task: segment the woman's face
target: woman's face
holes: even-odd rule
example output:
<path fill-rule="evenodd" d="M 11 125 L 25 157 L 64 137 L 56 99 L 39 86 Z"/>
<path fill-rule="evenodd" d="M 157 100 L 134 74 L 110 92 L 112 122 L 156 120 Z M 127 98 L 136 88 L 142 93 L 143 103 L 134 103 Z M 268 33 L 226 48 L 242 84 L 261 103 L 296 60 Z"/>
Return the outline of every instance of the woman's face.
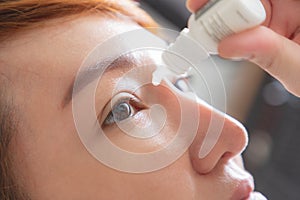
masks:
<path fill-rule="evenodd" d="M 96 113 L 99 117 L 99 123 L 108 137 L 116 145 L 128 151 L 147 153 L 162 148 L 170 142 L 179 125 L 180 117 L 178 98 L 187 104 L 197 108 L 199 112 L 199 125 L 195 139 L 192 144 L 184 154 L 169 166 L 153 172 L 137 174 L 118 171 L 111 168 L 96 160 L 87 150 L 78 136 L 74 121 L 72 110 L 72 101 L 65 100 L 70 94 L 77 71 L 88 54 L 97 44 L 101 44 L 110 37 L 131 30 L 139 28 L 136 24 L 125 19 L 114 19 L 107 17 L 95 15 L 91 15 L 63 21 L 62 19 L 52 20 L 51 25 L 24 33 L 8 43 L 0 50 L 0 57 L 4 67 L 0 70 L 11 80 L 11 86 L 20 121 L 20 130 L 13 141 L 14 160 L 19 182 L 33 199 L 73 199 L 147 199 L 151 200 L 156 199 L 193 199 L 197 200 L 206 199 L 244 199 L 252 189 L 251 176 L 242 169 L 238 155 L 244 149 L 247 142 L 247 137 L 245 131 L 237 122 L 226 116 L 223 129 L 215 146 L 205 158 L 199 159 L 198 154 L 209 125 L 213 110 L 205 104 L 186 98 L 182 95 L 176 96 L 166 84 L 155 86 L 149 84 L 141 87 L 137 93 L 124 90 L 122 95 L 112 95 L 112 91 L 122 76 L 132 69 L 138 68 L 146 62 L 153 63 L 143 68 L 144 72 L 139 74 L 139 79 L 149 79 L 155 67 L 155 60 L 147 56 L 136 53 L 119 60 L 113 69 L 108 70 L 99 82 L 95 96 L 95 103 Z M 155 103 L 164 106 L 165 112 L 168 116 L 160 135 L 146 140 L 139 140 L 123 134 L 109 114 L 111 110 L 111 100 L 122 108 L 119 117 L 120 121 L 127 119 L 131 120 L 142 127 L 147 125 L 150 121 L 148 106 Z M 140 84 L 136 80 L 131 80 L 129 84 Z M 111 51 L 116 47 L 112 47 L 106 51 Z M 128 100 L 120 101 L 124 97 Z"/>

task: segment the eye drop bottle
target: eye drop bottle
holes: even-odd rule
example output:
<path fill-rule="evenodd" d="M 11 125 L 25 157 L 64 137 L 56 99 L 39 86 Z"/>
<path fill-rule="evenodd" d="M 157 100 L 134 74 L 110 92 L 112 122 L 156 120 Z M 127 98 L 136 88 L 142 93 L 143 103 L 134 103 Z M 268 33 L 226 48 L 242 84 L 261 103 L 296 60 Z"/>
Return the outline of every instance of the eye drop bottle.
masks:
<path fill-rule="evenodd" d="M 206 5 L 190 17 L 188 23 L 188 28 L 183 29 L 180 33 L 175 42 L 170 45 L 167 50 L 163 53 L 162 58 L 166 65 L 166 67 L 159 67 L 153 74 L 153 79 L 152 81 L 154 85 L 159 85 L 162 79 L 170 77 L 179 76 L 188 72 L 190 67 L 180 61 L 180 59 L 174 59 L 174 55 L 172 56 L 170 52 L 180 55 L 181 57 L 190 59 L 196 62 L 197 58 L 201 57 L 201 55 L 197 55 L 197 49 L 196 45 L 203 47 L 208 54 L 218 54 L 217 50 L 219 41 L 232 34 L 240 32 L 244 30 L 252 28 L 261 24 L 266 19 L 266 13 L 260 0 L 210 0 Z"/>

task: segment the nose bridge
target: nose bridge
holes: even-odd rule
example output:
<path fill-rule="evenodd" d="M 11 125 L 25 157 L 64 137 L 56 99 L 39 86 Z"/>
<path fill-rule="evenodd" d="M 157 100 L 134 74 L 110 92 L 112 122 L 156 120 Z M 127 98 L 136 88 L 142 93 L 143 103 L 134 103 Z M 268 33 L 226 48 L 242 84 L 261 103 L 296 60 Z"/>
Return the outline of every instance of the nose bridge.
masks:
<path fill-rule="evenodd" d="M 202 174 L 208 173 L 210 171 L 220 162 L 222 161 L 223 163 L 227 161 L 244 150 L 248 141 L 247 135 L 245 129 L 242 124 L 237 121 L 231 117 L 214 109 L 210 106 L 200 103 L 198 107 L 200 115 L 200 119 L 198 131 L 194 141 L 189 150 L 193 166 L 195 170 Z M 199 154 L 201 148 L 202 153 Z"/>

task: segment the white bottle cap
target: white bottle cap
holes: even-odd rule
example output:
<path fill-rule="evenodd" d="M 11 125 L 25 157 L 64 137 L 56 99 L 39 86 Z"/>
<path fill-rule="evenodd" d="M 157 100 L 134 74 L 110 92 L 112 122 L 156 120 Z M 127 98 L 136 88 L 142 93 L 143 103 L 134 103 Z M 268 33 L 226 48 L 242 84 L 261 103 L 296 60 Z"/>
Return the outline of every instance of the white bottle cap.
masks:
<path fill-rule="evenodd" d="M 190 30 L 191 37 L 200 42 L 205 48 L 209 53 L 214 54 L 218 53 L 217 49 L 219 41 L 232 34 L 240 32 L 259 25 L 266 19 L 266 13 L 263 5 L 260 0 L 219 0 L 221 1 L 213 2 L 212 6 L 193 15 L 189 18 L 188 26 Z"/>
<path fill-rule="evenodd" d="M 189 29 L 185 29 L 180 32 L 180 34 L 174 43 L 169 46 L 168 50 L 164 52 L 162 57 L 167 66 L 167 68 L 170 72 L 166 70 L 159 70 L 161 74 L 157 71 L 153 74 L 153 79 L 156 85 L 161 81 L 163 74 L 168 75 L 173 74 L 180 75 L 188 72 L 191 67 L 197 68 L 207 60 L 210 54 L 218 54 L 218 44 L 221 40 L 230 35 L 259 25 L 266 19 L 266 13 L 262 4 L 259 0 L 212 0 L 199 12 L 190 17 L 188 25 Z"/>

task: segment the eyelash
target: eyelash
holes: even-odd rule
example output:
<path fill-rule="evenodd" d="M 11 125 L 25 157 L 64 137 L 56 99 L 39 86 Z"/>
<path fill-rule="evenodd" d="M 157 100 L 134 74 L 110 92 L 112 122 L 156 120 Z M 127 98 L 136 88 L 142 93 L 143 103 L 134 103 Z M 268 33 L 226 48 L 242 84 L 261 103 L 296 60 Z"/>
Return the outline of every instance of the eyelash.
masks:
<path fill-rule="evenodd" d="M 102 124 L 102 126 L 110 126 L 118 122 L 120 122 L 129 118 L 129 117 L 133 117 L 136 113 L 147 108 L 147 106 L 141 102 L 138 98 L 134 97 L 124 97 L 119 99 L 118 98 L 117 102 L 112 105 L 112 109 L 111 110 L 105 118 Z M 125 115 L 118 117 L 117 114 L 123 114 L 120 112 L 127 111 L 124 109 L 130 109 L 129 113 L 126 113 Z"/>
<path fill-rule="evenodd" d="M 119 93 L 121 94 L 117 94 L 114 98 L 118 98 L 118 95 L 122 96 L 112 105 L 109 112 L 103 121 L 102 126 L 110 126 L 118 122 L 120 122 L 134 116 L 135 114 L 141 110 L 147 109 L 148 107 L 144 104 L 143 104 L 141 100 L 129 93 L 124 95 L 124 93 Z M 181 91 L 184 92 L 190 91 L 190 87 L 187 81 L 187 78 L 179 78 L 174 84 L 175 87 Z M 116 114 L 118 111 L 120 115 L 121 113 L 120 112 L 126 111 L 125 109 L 130 112 L 120 117 L 117 117 Z M 121 111 L 116 109 L 121 109 Z"/>

